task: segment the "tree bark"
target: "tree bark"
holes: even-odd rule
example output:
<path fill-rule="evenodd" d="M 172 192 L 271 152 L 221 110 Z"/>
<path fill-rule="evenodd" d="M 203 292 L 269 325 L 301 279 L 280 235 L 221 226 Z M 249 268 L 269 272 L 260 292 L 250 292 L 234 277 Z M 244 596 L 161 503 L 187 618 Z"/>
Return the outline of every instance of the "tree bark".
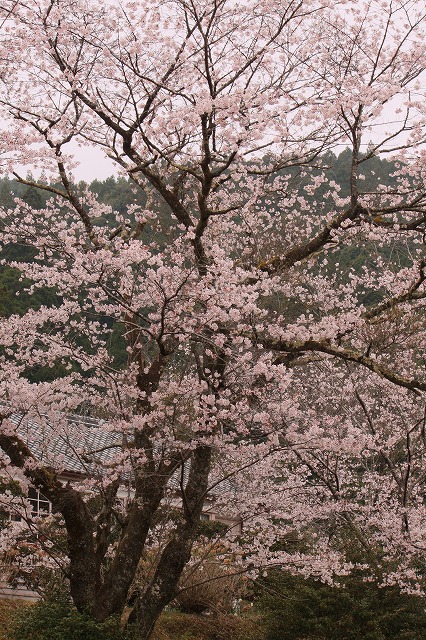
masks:
<path fill-rule="evenodd" d="M 168 479 L 157 474 L 152 477 L 147 474 L 144 479 L 139 478 L 139 485 L 128 517 L 128 521 L 124 532 L 120 540 L 112 563 L 98 592 L 94 612 L 96 619 L 102 620 L 115 613 L 121 614 L 128 598 L 128 593 L 136 572 L 154 516 L 161 502 Z"/>
<path fill-rule="evenodd" d="M 0 434 L 0 447 L 9 457 L 12 463 L 21 468 L 29 479 L 52 503 L 53 512 L 60 512 L 64 518 L 67 532 L 68 554 L 70 563 L 69 572 L 70 587 L 71 595 L 76 606 L 81 611 L 92 611 L 97 589 L 99 585 L 100 566 L 95 554 L 94 533 L 94 521 L 80 493 L 68 485 L 63 486 L 55 471 L 43 467 L 39 468 L 25 467 L 33 458 L 31 452 L 18 436 L 9 436 Z"/>
<path fill-rule="evenodd" d="M 199 521 L 208 487 L 208 480 L 210 471 L 212 452 L 210 447 L 201 444 L 195 451 L 191 463 L 188 481 L 182 496 L 182 515 L 170 540 L 163 551 L 153 578 L 145 591 L 136 602 L 129 618 L 129 624 L 135 624 L 138 629 L 138 639 L 146 640 L 150 637 L 156 622 L 163 609 L 174 598 L 179 580 L 186 565 L 190 559 L 192 546 L 196 536 Z"/>

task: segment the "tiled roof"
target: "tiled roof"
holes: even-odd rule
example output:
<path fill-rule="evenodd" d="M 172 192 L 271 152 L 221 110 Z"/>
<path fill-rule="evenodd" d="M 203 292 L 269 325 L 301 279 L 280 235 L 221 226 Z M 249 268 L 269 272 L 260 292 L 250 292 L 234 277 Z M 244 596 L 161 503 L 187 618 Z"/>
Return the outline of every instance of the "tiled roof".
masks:
<path fill-rule="evenodd" d="M 104 423 L 89 417 L 69 416 L 64 418 L 59 430 L 56 424 L 54 427 L 44 415 L 38 420 L 14 413 L 9 419 L 16 425 L 18 434 L 37 460 L 47 465 L 58 466 L 58 460 L 63 471 L 89 475 L 99 468 L 99 464 L 107 464 L 120 449 L 122 441 L 120 434 L 109 431 Z"/>
<path fill-rule="evenodd" d="M 37 460 L 47 466 L 51 466 L 65 474 L 77 474 L 81 476 L 98 476 L 106 466 L 112 463 L 115 456 L 121 452 L 123 434 L 109 430 L 107 423 L 87 416 L 68 415 L 63 417 L 62 424 L 53 426 L 46 416 L 35 419 L 15 412 L 8 418 L 16 427 L 19 436 L 27 446 Z M 211 494 L 219 494 L 232 490 L 231 482 L 225 481 L 215 485 Z M 181 473 L 179 469 L 169 482 L 171 487 L 180 487 Z M 184 468 L 184 481 L 186 483 L 189 463 Z"/>

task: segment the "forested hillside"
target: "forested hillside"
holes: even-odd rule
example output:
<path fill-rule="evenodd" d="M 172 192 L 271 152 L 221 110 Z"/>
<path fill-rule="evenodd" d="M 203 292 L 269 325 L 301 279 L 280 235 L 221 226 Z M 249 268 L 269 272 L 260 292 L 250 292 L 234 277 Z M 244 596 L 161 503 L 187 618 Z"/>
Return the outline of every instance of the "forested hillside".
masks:
<path fill-rule="evenodd" d="M 167 234 L 168 207 L 159 197 L 147 204 L 146 193 L 129 178 L 111 176 L 104 181 L 95 180 L 89 184 L 82 182 L 74 185 L 75 192 L 82 197 L 89 193 L 104 207 L 102 216 L 94 220 L 100 228 L 106 225 L 114 229 L 121 220 L 123 229 L 135 222 L 127 217 L 133 205 L 141 207 L 151 206 L 156 215 L 155 229 L 150 234 L 145 231 L 147 239 L 155 233 Z M 286 170 L 291 176 L 290 184 L 293 190 L 292 208 L 303 215 L 303 208 L 318 204 L 324 211 L 324 215 L 333 212 L 334 202 L 329 196 L 330 186 L 337 184 L 342 198 L 348 198 L 350 194 L 349 171 L 352 159 L 350 149 L 346 149 L 337 156 L 330 152 L 315 161 L 310 177 L 322 177 L 314 191 L 298 166 Z M 49 307 L 60 304 L 61 300 L 54 288 L 40 287 L 32 288 L 32 280 L 22 277 L 18 269 L 3 265 L 0 269 L 0 314 L 5 317 L 15 314 L 22 315 L 29 309 L 37 310 L 42 306 Z M 5 178 L 0 179 L 0 206 L 14 210 L 22 202 L 39 212 L 47 208 L 52 198 L 58 205 L 58 199 L 53 191 L 60 189 L 60 184 L 51 184 L 52 192 L 35 186 L 47 184 L 45 179 L 36 180 L 30 175 L 21 180 Z M 331 246 L 326 259 L 313 264 L 312 270 L 314 274 L 332 272 L 337 267 L 349 278 L 351 274 L 359 274 L 363 268 L 377 269 L 375 261 L 370 259 L 371 247 L 358 245 Z M 360 162 L 360 173 L 364 192 L 369 195 L 384 188 L 392 188 L 395 173 L 398 169 L 397 164 L 372 156 Z M 33 261 L 36 252 L 31 246 L 10 243 L 1 247 L 0 258 L 19 261 Z M 121 336 L 121 328 L 119 324 L 109 337 L 109 350 L 114 357 L 115 367 L 126 362 L 125 343 Z M 59 364 L 52 367 L 29 368 L 26 374 L 31 381 L 51 380 L 66 374 L 66 369 Z M 411 265 L 410 254 L 405 243 L 393 246 L 393 262 L 397 253 L 400 265 L 405 266 Z M 379 302 L 381 293 L 359 290 L 360 303 L 370 304 Z M 300 301 L 288 299 L 286 311 L 288 318 L 301 311 Z M 272 185 L 265 206 L 273 209 L 277 208 L 277 198 Z M 382 250 L 385 259 L 390 250 L 387 245 Z M 283 219 L 288 212 L 284 206 L 281 211 Z M 110 325 L 110 321 L 104 317 L 103 321 Z M 313 309 L 305 308 L 308 313 Z M 239 224 L 238 215 L 235 222 Z M 76 337 L 77 344 L 81 338 Z"/>
<path fill-rule="evenodd" d="M 292 169 L 294 194 L 293 208 L 301 210 L 304 202 L 311 204 L 315 199 L 327 211 L 332 212 L 334 204 L 328 197 L 330 182 L 339 185 L 341 198 L 347 198 L 350 194 L 350 186 L 348 177 L 351 160 L 351 151 L 346 149 L 337 156 L 330 153 L 318 159 L 318 172 L 313 171 L 313 175 L 324 176 L 324 166 L 329 167 L 325 174 L 327 178 L 318 185 L 314 193 L 309 189 L 305 191 L 306 181 L 300 174 L 300 167 Z M 81 182 L 75 186 L 76 193 L 84 193 L 88 190 L 105 208 L 104 215 L 96 220 L 98 226 L 109 225 L 115 229 L 117 214 L 125 216 L 130 205 L 146 206 L 146 194 L 129 179 L 112 176 L 103 181 L 95 180 L 89 184 Z M 42 305 L 52 305 L 56 299 L 54 291 L 45 288 L 27 292 L 31 284 L 27 279 L 21 279 L 18 271 L 5 266 L 0 266 L 0 313 L 4 316 L 23 313 L 30 308 L 37 309 Z M 29 174 L 23 182 L 5 177 L 0 179 L 0 206 L 12 209 L 21 201 L 36 210 L 44 209 L 54 194 L 30 185 L 38 182 Z M 397 164 L 372 156 L 361 165 L 360 177 L 365 176 L 362 184 L 365 193 L 378 192 L 382 186 L 391 187 L 394 182 L 393 176 L 397 169 Z M 357 247 L 343 247 L 341 251 L 337 250 L 329 256 L 329 269 L 336 261 L 357 272 L 364 265 L 368 264 L 368 247 L 364 251 Z M 20 244 L 1 246 L 1 258 L 31 261 L 36 253 L 30 247 Z M 166 216 L 167 205 L 158 199 L 150 205 L 160 214 L 158 217 L 161 225 L 161 211 Z M 407 265 L 411 262 L 405 247 L 400 247 L 401 261 Z M 273 191 L 268 195 L 271 208 L 277 206 Z M 53 188 L 59 189 L 61 184 L 51 184 Z M 286 209 L 282 208 L 282 216 L 286 216 Z M 46 184 L 42 177 L 39 184 Z"/>

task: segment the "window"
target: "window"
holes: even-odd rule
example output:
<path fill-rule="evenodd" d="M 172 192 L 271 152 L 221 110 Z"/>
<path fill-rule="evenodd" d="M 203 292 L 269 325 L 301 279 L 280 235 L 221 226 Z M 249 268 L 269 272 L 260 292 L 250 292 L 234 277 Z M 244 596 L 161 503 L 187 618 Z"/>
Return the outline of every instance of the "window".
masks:
<path fill-rule="evenodd" d="M 32 513 L 33 516 L 38 516 L 42 517 L 50 514 L 52 510 L 52 506 L 50 501 L 42 494 L 37 490 L 30 487 L 28 495 L 29 501 L 31 505 Z"/>

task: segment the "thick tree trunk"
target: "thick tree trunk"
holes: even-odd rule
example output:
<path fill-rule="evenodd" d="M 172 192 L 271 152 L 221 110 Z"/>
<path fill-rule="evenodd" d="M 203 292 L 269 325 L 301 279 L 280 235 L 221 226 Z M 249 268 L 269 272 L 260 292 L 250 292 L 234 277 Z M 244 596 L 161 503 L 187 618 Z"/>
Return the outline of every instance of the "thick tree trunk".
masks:
<path fill-rule="evenodd" d="M 210 447 L 200 445 L 195 451 L 192 459 L 188 481 L 182 496 L 182 516 L 171 539 L 163 551 L 154 576 L 147 588 L 137 601 L 129 618 L 129 623 L 137 625 L 139 640 L 146 640 L 150 637 L 157 619 L 168 603 L 174 598 L 179 580 L 186 565 L 190 559 L 192 546 L 196 536 L 199 520 L 208 486 L 212 452 Z"/>
<path fill-rule="evenodd" d="M 150 478 L 151 491 L 147 490 L 143 498 L 139 495 L 136 495 L 125 531 L 120 541 L 112 563 L 98 592 L 94 609 L 94 615 L 98 620 L 102 620 L 115 613 L 121 614 L 125 606 L 128 596 L 128 592 L 133 581 L 145 544 L 148 533 L 152 524 L 153 518 L 160 504 L 164 494 L 165 484 L 163 479 L 160 486 L 157 478 L 157 486 Z"/>
<path fill-rule="evenodd" d="M 61 512 L 65 519 L 68 543 L 68 554 L 70 562 L 69 576 L 71 596 L 75 605 L 79 611 L 92 611 L 100 578 L 100 566 L 95 552 L 94 537 L 94 524 L 86 505 L 79 493 L 70 487 L 65 487 L 57 498 L 53 494 L 47 496 L 53 498 L 53 509 Z"/>
<path fill-rule="evenodd" d="M 97 589 L 99 585 L 100 567 L 95 551 L 94 532 L 94 520 L 87 506 L 80 493 L 68 485 L 64 486 L 59 480 L 56 472 L 48 468 L 34 468 L 30 465 L 25 468 L 29 461 L 33 460 L 32 453 L 17 435 L 9 436 L 1 433 L 0 438 L 0 447 L 9 457 L 12 463 L 17 467 L 25 470 L 25 474 L 30 480 L 52 503 L 53 511 L 61 513 L 64 518 L 67 532 L 68 554 L 70 562 L 69 575 L 71 595 L 76 606 L 81 611 L 92 611 Z"/>
<path fill-rule="evenodd" d="M 178 465 L 177 460 L 157 470 L 152 459 L 136 476 L 136 493 L 124 532 L 121 538 L 112 564 L 101 581 L 101 567 L 108 544 L 101 540 L 104 553 L 98 553 L 95 521 L 81 493 L 69 485 L 63 486 L 54 471 L 45 468 L 29 469 L 25 472 L 31 480 L 52 502 L 54 511 L 62 513 L 65 520 L 68 539 L 68 554 L 70 562 L 69 576 L 71 596 L 78 610 L 91 613 L 97 620 L 104 620 L 111 614 L 122 613 L 145 545 L 147 536 L 171 475 Z M 192 456 L 187 484 L 182 490 L 182 508 L 181 517 L 171 539 L 164 549 L 152 581 L 135 605 L 130 621 L 137 622 L 141 640 L 149 637 L 156 621 L 166 605 L 173 599 L 182 572 L 189 560 L 207 490 L 211 463 L 211 448 L 203 445 L 197 447 Z M 0 446 L 19 467 L 23 468 L 32 454 L 18 438 L 1 436 Z"/>

